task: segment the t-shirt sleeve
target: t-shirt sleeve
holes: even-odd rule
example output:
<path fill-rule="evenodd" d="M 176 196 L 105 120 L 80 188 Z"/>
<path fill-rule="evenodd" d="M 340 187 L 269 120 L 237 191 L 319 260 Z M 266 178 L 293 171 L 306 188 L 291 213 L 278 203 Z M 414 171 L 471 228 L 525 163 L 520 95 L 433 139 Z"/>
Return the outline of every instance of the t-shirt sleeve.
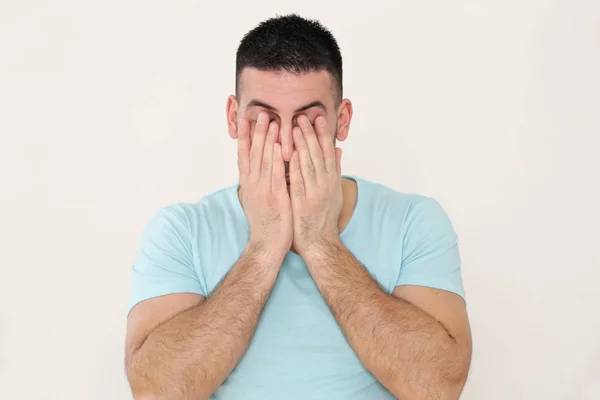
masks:
<path fill-rule="evenodd" d="M 143 300 L 174 293 L 195 293 L 205 296 L 195 271 L 193 259 L 191 235 L 188 221 L 184 213 L 165 207 L 160 209 L 150 220 L 143 232 L 140 245 L 132 267 L 132 279 L 130 300 L 128 311 Z"/>
<path fill-rule="evenodd" d="M 403 234 L 402 259 L 396 286 L 405 285 L 413 285 L 429 287 L 453 292 L 465 299 L 461 270 L 461 261 L 458 244 L 458 237 L 447 214 L 436 200 L 429 198 L 423 198 L 411 206 L 407 212 Z"/>

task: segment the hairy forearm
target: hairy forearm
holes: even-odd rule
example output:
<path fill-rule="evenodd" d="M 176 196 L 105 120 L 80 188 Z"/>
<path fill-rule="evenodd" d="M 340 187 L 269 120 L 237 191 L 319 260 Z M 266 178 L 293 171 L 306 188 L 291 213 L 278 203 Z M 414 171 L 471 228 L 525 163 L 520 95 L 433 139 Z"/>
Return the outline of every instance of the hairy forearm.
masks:
<path fill-rule="evenodd" d="M 304 258 L 317 285 L 325 298 L 350 344 L 365 367 L 397 397 L 404 400 L 423 399 L 457 399 L 464 383 L 468 362 L 460 345 L 441 324 L 416 306 L 387 294 L 348 250 L 340 242 L 325 242 Z"/>
<path fill-rule="evenodd" d="M 246 350 L 257 325 L 261 312 L 275 282 L 282 260 L 273 260 L 263 251 L 261 246 L 249 245 L 232 269 L 215 290 L 212 295 L 199 305 L 186 310 L 154 329 L 130 356 L 127 371 L 133 393 L 138 398 L 169 399 L 204 399 L 209 397 L 222 383 L 231 372 Z"/>

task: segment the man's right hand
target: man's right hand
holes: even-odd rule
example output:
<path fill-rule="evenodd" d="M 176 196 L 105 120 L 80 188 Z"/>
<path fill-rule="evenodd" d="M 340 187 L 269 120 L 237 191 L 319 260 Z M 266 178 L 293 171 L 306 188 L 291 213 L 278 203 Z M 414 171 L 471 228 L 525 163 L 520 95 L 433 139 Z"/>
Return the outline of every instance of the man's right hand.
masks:
<path fill-rule="evenodd" d="M 293 239 L 293 225 L 291 205 L 286 183 L 284 163 L 280 144 L 276 142 L 278 134 L 278 127 L 275 122 L 269 123 L 269 116 L 262 111 L 258 116 L 253 136 L 251 141 L 250 123 L 245 118 L 241 119 L 238 130 L 238 161 L 241 202 L 250 227 L 250 233 L 249 244 L 265 251 L 270 255 L 283 259 L 291 247 Z"/>

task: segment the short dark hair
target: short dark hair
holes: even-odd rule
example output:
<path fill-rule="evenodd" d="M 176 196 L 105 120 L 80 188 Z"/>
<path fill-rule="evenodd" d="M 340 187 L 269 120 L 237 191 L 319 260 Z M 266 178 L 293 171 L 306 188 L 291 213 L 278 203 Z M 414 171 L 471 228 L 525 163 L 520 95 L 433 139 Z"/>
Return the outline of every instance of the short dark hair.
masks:
<path fill-rule="evenodd" d="M 239 79 L 244 68 L 251 67 L 263 71 L 273 71 L 282 70 L 298 74 L 324 70 L 328 71 L 332 76 L 334 83 L 335 97 L 337 102 L 341 101 L 343 89 L 342 78 L 342 56 L 336 40 L 330 31 L 317 21 L 301 17 L 295 14 L 273 17 L 262 22 L 244 36 L 239 45 L 236 55 L 236 95 L 239 96 Z"/>

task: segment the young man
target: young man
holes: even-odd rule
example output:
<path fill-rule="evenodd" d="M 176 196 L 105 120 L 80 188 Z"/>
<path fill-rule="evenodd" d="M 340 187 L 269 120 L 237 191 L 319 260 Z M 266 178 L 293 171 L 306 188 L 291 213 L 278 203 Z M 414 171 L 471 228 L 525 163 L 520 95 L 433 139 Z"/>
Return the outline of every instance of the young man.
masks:
<path fill-rule="evenodd" d="M 456 235 L 446 214 L 433 198 L 404 194 L 354 176 L 341 176 L 341 152 L 334 144 L 347 138 L 352 115 L 352 102 L 342 97 L 342 59 L 335 38 L 317 22 L 290 15 L 269 19 L 245 35 L 237 51 L 236 96 L 230 96 L 227 103 L 228 134 L 238 142 L 239 182 L 190 204 L 176 204 L 161 208 L 147 226 L 133 270 L 133 285 L 127 332 L 126 367 L 130 385 L 136 399 L 394 399 L 458 399 L 469 370 L 471 347 L 470 329 L 465 305 Z"/>

